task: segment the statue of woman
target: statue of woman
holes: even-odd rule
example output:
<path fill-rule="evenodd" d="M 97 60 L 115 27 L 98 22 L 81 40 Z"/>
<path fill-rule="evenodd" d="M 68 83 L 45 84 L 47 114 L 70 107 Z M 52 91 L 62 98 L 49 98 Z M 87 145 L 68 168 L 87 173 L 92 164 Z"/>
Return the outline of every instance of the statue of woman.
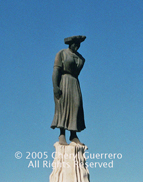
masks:
<path fill-rule="evenodd" d="M 77 52 L 80 46 L 80 43 L 84 41 L 86 37 L 87 36 L 73 36 L 64 39 L 65 44 L 66 44 L 70 45 L 68 49 L 63 49 L 57 53 L 55 60 L 53 74 L 52 78 L 53 82 L 54 97 L 55 105 L 55 112 L 53 121 L 51 125 L 51 128 L 60 128 L 59 144 L 64 145 L 68 145 L 66 141 L 65 134 L 65 130 L 69 130 L 70 132 L 70 141 L 80 144 L 82 144 L 78 138 L 76 132 L 79 132 L 85 129 L 84 115 L 83 108 L 82 97 L 78 76 L 84 64 L 85 60 L 82 56 L 82 55 Z"/>

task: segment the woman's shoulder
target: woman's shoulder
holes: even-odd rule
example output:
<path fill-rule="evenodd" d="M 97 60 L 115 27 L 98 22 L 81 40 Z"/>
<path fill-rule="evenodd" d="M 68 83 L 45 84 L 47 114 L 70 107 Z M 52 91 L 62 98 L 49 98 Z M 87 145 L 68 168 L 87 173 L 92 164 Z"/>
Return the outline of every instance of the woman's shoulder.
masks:
<path fill-rule="evenodd" d="M 62 49 L 56 54 L 63 54 L 63 52 L 67 52 L 67 49 Z"/>
<path fill-rule="evenodd" d="M 56 57 L 61 57 L 63 60 L 65 53 L 67 53 L 67 49 L 61 49 L 56 55 Z"/>
<path fill-rule="evenodd" d="M 85 59 L 78 51 L 76 54 L 78 57 L 84 61 L 85 61 Z"/>

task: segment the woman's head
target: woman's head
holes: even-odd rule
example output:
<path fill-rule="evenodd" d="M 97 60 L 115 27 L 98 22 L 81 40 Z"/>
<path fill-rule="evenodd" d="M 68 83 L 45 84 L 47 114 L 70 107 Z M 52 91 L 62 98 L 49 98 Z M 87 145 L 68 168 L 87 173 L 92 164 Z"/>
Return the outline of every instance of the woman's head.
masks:
<path fill-rule="evenodd" d="M 82 36 L 80 35 L 78 36 L 74 36 L 65 38 L 64 40 L 65 44 L 68 44 L 70 49 L 71 49 L 71 51 L 75 52 L 79 49 L 80 45 L 80 43 L 84 41 L 86 38 L 86 36 Z"/>
<path fill-rule="evenodd" d="M 79 50 L 80 44 L 79 42 L 74 42 L 70 44 L 69 45 L 69 49 L 73 52 L 77 52 L 78 48 Z"/>

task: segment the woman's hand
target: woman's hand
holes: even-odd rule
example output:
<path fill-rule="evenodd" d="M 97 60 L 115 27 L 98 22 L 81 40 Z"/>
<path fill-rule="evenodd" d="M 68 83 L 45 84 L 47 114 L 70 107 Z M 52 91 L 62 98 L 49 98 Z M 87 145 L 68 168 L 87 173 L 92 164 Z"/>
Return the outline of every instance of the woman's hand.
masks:
<path fill-rule="evenodd" d="M 62 92 L 59 87 L 55 87 L 57 88 L 54 88 L 54 96 L 58 99 L 61 97 L 62 93 Z"/>

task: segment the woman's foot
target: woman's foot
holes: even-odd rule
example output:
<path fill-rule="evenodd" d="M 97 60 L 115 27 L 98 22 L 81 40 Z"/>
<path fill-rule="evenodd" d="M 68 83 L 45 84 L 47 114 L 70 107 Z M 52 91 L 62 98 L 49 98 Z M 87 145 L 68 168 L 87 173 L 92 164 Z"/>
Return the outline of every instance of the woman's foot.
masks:
<path fill-rule="evenodd" d="M 67 141 L 66 143 L 65 135 L 61 134 L 59 137 L 59 144 L 62 145 L 68 145 Z"/>
<path fill-rule="evenodd" d="M 76 136 L 72 137 L 71 135 L 69 139 L 72 143 L 73 142 L 77 144 L 84 145 L 84 144 L 80 142 L 79 138 Z"/>

